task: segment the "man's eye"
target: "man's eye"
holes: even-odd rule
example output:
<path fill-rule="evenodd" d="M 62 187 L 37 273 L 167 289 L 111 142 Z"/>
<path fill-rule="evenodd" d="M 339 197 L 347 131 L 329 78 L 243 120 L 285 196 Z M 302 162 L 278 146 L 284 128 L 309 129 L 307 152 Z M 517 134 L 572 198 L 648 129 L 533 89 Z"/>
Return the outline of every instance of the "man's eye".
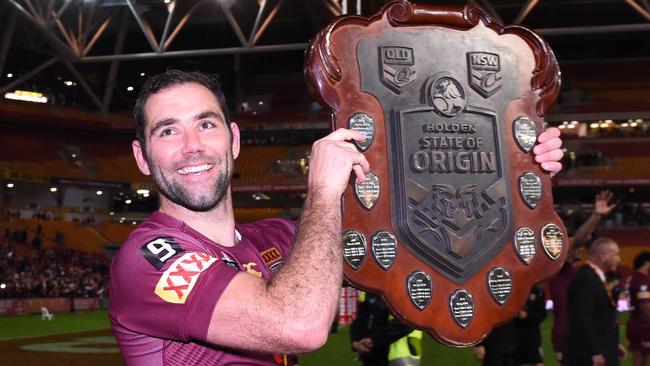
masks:
<path fill-rule="evenodd" d="M 163 129 L 165 130 L 161 131 L 160 136 L 167 136 L 171 135 L 175 133 L 173 129 Z"/>
<path fill-rule="evenodd" d="M 209 129 L 215 127 L 215 124 L 213 122 L 207 121 L 205 121 L 201 123 L 201 128 L 204 129 Z"/>

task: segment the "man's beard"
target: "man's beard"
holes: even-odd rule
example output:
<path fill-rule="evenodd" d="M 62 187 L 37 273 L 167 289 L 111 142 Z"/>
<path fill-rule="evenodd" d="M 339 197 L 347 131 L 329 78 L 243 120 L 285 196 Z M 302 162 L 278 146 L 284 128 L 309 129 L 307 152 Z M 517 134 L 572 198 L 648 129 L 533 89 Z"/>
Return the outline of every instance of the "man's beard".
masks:
<path fill-rule="evenodd" d="M 232 179 L 233 163 L 229 154 L 225 160 L 225 171 L 219 172 L 216 180 L 212 186 L 211 189 L 198 195 L 194 196 L 182 185 L 173 179 L 170 179 L 162 173 L 160 168 L 154 162 L 148 162 L 149 167 L 151 168 L 152 176 L 161 194 L 168 199 L 173 202 L 192 211 L 203 212 L 209 211 L 217 206 L 225 197 Z M 210 169 L 217 169 L 223 163 L 223 159 L 216 159 L 215 165 Z"/>

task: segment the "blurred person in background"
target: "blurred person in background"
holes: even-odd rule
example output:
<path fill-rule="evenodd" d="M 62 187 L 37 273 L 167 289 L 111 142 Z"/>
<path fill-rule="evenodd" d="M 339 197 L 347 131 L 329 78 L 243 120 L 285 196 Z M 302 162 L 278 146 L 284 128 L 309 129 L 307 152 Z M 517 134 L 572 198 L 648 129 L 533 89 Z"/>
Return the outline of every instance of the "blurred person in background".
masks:
<path fill-rule="evenodd" d="M 516 338 L 515 365 L 528 365 L 543 366 L 544 362 L 544 358 L 542 346 L 541 323 L 545 320 L 547 315 L 546 304 L 546 297 L 543 288 L 536 284 L 532 288 L 525 306 L 514 320 Z"/>
<path fill-rule="evenodd" d="M 615 271 L 620 261 L 620 250 L 618 244 L 610 238 L 598 238 L 589 245 L 589 260 L 577 270 L 569 286 L 567 294 L 567 325 L 565 357 L 562 364 L 574 366 L 614 366 L 619 365 L 619 356 L 624 358 L 626 354 L 625 348 L 619 342 L 617 305 L 606 284 L 606 272 Z"/>
<path fill-rule="evenodd" d="M 595 196 L 594 203 L 594 210 L 590 216 L 576 231 L 570 239 L 570 246 L 568 255 L 566 260 L 559 272 L 549 280 L 549 285 L 550 297 L 553 303 L 553 311 L 554 315 L 551 336 L 552 344 L 558 364 L 563 364 L 563 351 L 566 341 L 566 325 L 567 289 L 576 271 L 576 267 L 580 262 L 580 255 L 583 248 L 591 239 L 593 234 L 602 218 L 612 212 L 616 205 L 612 203 L 613 197 L 613 193 L 605 190 L 600 192 Z"/>
<path fill-rule="evenodd" d="M 414 330 L 393 317 L 379 296 L 372 293 L 362 292 L 359 297 L 359 302 L 357 315 L 350 326 L 351 347 L 365 366 L 415 366 L 420 365 L 422 332 Z"/>
<path fill-rule="evenodd" d="M 633 366 L 646 366 L 650 364 L 650 251 L 644 251 L 635 258 L 633 265 L 635 270 L 630 280 L 628 290 L 631 304 L 632 312 L 627 324 L 627 337 L 630 343 L 629 347 L 632 354 L 632 362 Z"/>

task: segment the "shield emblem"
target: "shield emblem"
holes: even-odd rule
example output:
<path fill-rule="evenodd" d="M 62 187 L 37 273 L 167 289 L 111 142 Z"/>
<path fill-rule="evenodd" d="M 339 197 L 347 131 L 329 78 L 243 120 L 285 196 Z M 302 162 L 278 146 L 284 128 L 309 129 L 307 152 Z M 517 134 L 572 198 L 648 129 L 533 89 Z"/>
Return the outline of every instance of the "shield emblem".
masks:
<path fill-rule="evenodd" d="M 392 217 L 405 247 L 455 283 L 463 283 L 484 265 L 505 243 L 504 237 L 511 235 L 512 200 L 506 177 L 507 156 L 499 154 L 499 142 L 501 138 L 496 116 L 468 107 L 453 119 L 441 117 L 432 107 L 402 109 L 396 114 L 392 133 L 395 150 L 389 153 L 393 156 L 391 167 L 392 198 L 394 203 Z M 415 126 L 426 126 L 433 132 L 424 134 Z M 443 138 L 434 131 L 447 131 Z"/>
<path fill-rule="evenodd" d="M 396 94 L 400 94 L 403 88 L 412 83 L 416 80 L 415 69 L 411 68 L 414 66 L 414 56 L 412 48 L 395 46 L 388 46 L 378 48 L 380 65 L 382 71 L 381 78 L 382 83 Z"/>
<path fill-rule="evenodd" d="M 489 97 L 496 93 L 501 88 L 502 82 L 501 66 L 500 58 L 498 54 L 486 52 L 467 52 L 467 60 L 469 83 L 474 90 L 485 98 Z"/>
<path fill-rule="evenodd" d="M 378 15 L 367 18 L 356 16 L 338 18 L 310 43 L 305 69 L 310 88 L 333 114 L 333 129 L 356 126 L 361 130 L 372 130 L 372 143 L 359 148 L 371 164 L 372 176 L 364 186 L 351 179 L 343 200 L 343 232 L 353 231 L 368 241 L 363 246 L 348 239 L 344 244 L 344 275 L 350 284 L 380 294 L 397 318 L 429 332 L 441 342 L 456 346 L 476 344 L 496 325 L 516 317 L 532 286 L 558 271 L 568 252 L 562 236 L 565 230 L 553 207 L 550 178 L 535 162 L 531 150 L 542 127 L 543 116 L 559 93 L 559 72 L 554 56 L 544 41 L 523 27 L 504 27 L 472 4 L 458 9 L 416 5 L 400 0 L 389 2 Z M 372 123 L 350 124 L 351 116 L 371 116 Z M 361 260 L 361 247 L 365 256 L 373 256 L 373 260 Z M 525 174 L 536 179 L 518 179 Z"/>

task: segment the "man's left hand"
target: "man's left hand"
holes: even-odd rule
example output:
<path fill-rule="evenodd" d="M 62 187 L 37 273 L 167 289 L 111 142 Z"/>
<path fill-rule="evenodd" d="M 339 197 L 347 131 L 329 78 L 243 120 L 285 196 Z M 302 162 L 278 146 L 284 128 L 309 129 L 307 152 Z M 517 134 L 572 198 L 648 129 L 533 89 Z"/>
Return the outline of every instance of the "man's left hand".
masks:
<path fill-rule="evenodd" d="M 560 162 L 564 154 L 561 149 L 562 141 L 560 138 L 560 130 L 554 127 L 552 127 L 545 130 L 543 133 L 538 136 L 538 145 L 534 147 L 533 152 L 535 155 L 535 161 L 541 164 L 542 168 L 550 173 L 552 176 L 556 174 L 562 169 L 562 165 Z"/>

